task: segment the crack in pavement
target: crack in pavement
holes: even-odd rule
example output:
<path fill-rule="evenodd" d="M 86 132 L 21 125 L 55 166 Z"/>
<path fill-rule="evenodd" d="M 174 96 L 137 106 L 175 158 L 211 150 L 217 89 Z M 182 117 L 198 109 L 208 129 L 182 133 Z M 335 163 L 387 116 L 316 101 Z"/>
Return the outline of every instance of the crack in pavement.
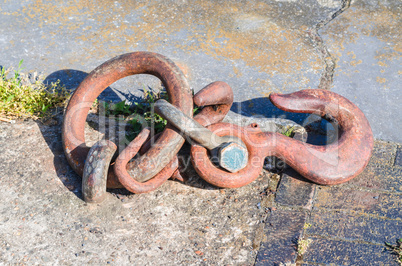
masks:
<path fill-rule="evenodd" d="M 333 20 L 340 15 L 349 8 L 352 0 L 342 0 L 342 7 L 326 19 L 320 22 L 314 27 L 307 30 L 307 32 L 313 44 L 317 49 L 323 60 L 325 64 L 325 68 L 320 79 L 320 82 L 317 89 L 323 89 L 330 90 L 333 83 L 333 77 L 335 70 L 336 65 L 335 60 L 330 53 L 327 48 L 323 40 L 318 31 Z"/>

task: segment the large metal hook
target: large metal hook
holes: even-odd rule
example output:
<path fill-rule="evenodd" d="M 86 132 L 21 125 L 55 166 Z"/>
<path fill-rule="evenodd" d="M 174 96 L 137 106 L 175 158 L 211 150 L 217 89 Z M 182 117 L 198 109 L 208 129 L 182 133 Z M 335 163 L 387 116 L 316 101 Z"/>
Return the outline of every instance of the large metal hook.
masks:
<path fill-rule="evenodd" d="M 234 188 L 248 184 L 257 178 L 261 171 L 266 156 L 279 156 L 290 166 L 306 178 L 318 184 L 329 185 L 343 183 L 359 174 L 366 166 L 370 158 L 373 147 L 373 136 L 369 123 L 360 109 L 347 99 L 335 93 L 326 90 L 310 89 L 284 95 L 278 94 L 271 94 L 270 99 L 277 107 L 285 111 L 317 114 L 324 118 L 338 123 L 340 131 L 338 140 L 326 146 L 318 146 L 309 144 L 290 138 L 278 133 L 262 132 L 256 123 L 243 128 L 232 124 L 218 123 L 207 127 L 213 134 L 219 137 L 229 136 L 239 138 L 247 148 L 248 156 L 247 166 L 233 173 L 224 170 L 216 166 L 210 161 L 206 148 L 198 144 L 193 144 L 191 149 L 192 161 L 195 168 L 199 175 L 208 182 L 220 187 Z M 169 112 L 166 108 L 161 114 L 169 120 Z M 183 131 L 188 132 L 189 128 Z M 183 125 L 188 123 L 183 121 Z M 192 119 L 188 117 L 184 119 Z"/>

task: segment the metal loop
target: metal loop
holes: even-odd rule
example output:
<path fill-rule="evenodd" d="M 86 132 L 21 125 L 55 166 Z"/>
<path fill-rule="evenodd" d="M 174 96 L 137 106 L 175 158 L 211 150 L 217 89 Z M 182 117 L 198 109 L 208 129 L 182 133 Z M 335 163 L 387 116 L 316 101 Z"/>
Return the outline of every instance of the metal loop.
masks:
<path fill-rule="evenodd" d="M 113 142 L 106 140 L 101 140 L 93 145 L 88 154 L 86 159 L 85 166 L 83 171 L 82 184 L 82 191 L 83 197 L 86 202 L 95 203 L 99 203 L 103 201 L 106 195 L 107 181 L 109 166 L 113 156 L 117 150 L 117 146 Z"/>
<path fill-rule="evenodd" d="M 159 78 L 166 88 L 171 102 L 189 116 L 192 116 L 192 102 L 191 91 L 187 81 L 180 69 L 171 61 L 165 57 L 156 53 L 142 52 L 136 52 L 122 55 L 105 62 L 94 70 L 84 79 L 71 98 L 66 110 L 64 117 L 62 132 L 63 146 L 65 154 L 69 163 L 78 175 L 82 176 L 86 157 L 89 151 L 89 147 L 85 144 L 84 130 L 86 118 L 89 110 L 93 102 L 105 88 L 117 80 L 130 75 L 141 74 L 150 74 Z M 144 181 L 150 179 L 162 170 L 166 165 L 160 164 L 154 165 L 150 162 L 157 161 L 161 158 L 168 158 L 173 159 L 181 147 L 184 142 L 184 138 L 174 130 L 167 126 L 157 142 L 155 147 L 153 147 L 145 154 L 139 160 L 129 163 L 128 167 L 130 174 L 138 180 Z M 115 178 L 113 175 L 109 175 L 110 179 Z"/>
<path fill-rule="evenodd" d="M 145 142 L 150 130 L 144 129 L 137 138 L 130 143 L 117 158 L 114 167 L 114 172 L 120 182 L 125 188 L 134 193 L 143 193 L 151 191 L 162 185 L 165 181 L 171 177 L 183 181 L 183 178 L 178 169 L 178 159 L 176 155 L 170 163 L 155 176 L 145 182 L 140 182 L 131 178 L 129 173 L 126 170 L 128 163 L 137 153 L 139 149 L 141 149 L 140 154 L 145 153 L 151 147 L 150 142 Z M 193 119 L 200 121 L 204 126 L 210 123 L 220 122 L 225 117 L 231 106 L 233 101 L 233 92 L 229 85 L 223 82 L 214 82 L 205 87 L 197 94 L 195 98 L 199 104 L 203 104 L 205 108 Z M 205 114 L 214 115 L 209 119 L 204 119 Z M 153 138 L 158 141 L 161 136 L 160 133 Z"/>
<path fill-rule="evenodd" d="M 145 182 L 139 182 L 133 179 L 128 173 L 126 169 L 128 163 L 137 153 L 147 139 L 150 133 L 149 129 L 145 128 L 140 133 L 119 155 L 116 160 L 114 166 L 114 171 L 120 182 L 126 189 L 134 193 L 145 193 L 154 190 L 164 183 L 168 179 L 174 174 L 178 167 L 178 160 L 176 155 L 172 161 L 155 176 L 149 180 Z"/>

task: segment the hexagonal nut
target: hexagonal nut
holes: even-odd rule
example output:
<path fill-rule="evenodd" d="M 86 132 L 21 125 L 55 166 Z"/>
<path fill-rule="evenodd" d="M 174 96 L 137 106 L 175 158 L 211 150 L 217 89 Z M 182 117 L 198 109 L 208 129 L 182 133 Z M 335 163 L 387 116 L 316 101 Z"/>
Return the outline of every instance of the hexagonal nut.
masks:
<path fill-rule="evenodd" d="M 230 172 L 236 172 L 246 167 L 246 166 L 248 162 L 248 153 L 247 149 L 243 146 L 235 142 L 230 142 L 222 145 L 219 151 L 218 157 L 220 166 Z"/>

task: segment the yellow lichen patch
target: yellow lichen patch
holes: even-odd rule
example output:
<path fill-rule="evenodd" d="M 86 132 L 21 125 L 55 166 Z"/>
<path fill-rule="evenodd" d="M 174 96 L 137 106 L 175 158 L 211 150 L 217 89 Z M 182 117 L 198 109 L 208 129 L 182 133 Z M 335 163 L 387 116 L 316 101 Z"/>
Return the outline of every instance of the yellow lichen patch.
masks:
<path fill-rule="evenodd" d="M 378 51 L 375 58 L 381 60 L 392 60 L 400 58 L 402 50 L 402 41 L 399 33 L 400 25 L 400 19 L 396 9 L 384 6 L 379 1 L 379 6 L 375 11 L 371 11 L 365 6 L 364 1 L 356 1 L 353 6 L 344 12 L 340 17 L 328 24 L 324 30 L 324 34 L 328 36 L 329 40 L 327 42 L 333 51 L 332 54 L 340 57 L 345 48 L 345 45 L 355 43 L 359 39 L 361 35 L 368 37 L 374 37 L 385 43 L 387 46 Z M 357 28 L 360 33 L 356 33 L 356 25 L 360 25 Z M 347 55 L 351 55 L 350 51 Z"/>
<path fill-rule="evenodd" d="M 280 27 L 264 15 L 271 8 L 266 4 L 260 3 L 261 10 L 252 9 L 252 15 L 247 13 L 247 9 L 237 3 L 230 3 L 220 4 L 213 2 L 200 1 L 198 8 L 191 6 L 182 6 L 179 13 L 174 9 L 168 9 L 161 13 L 162 4 L 147 6 L 142 17 L 145 24 L 136 30 L 136 36 L 140 36 L 148 43 L 158 43 L 156 28 L 168 35 L 174 35 L 178 32 L 186 32 L 185 40 L 176 42 L 176 48 L 190 53 L 194 51 L 201 51 L 218 59 L 237 60 L 243 60 L 247 65 L 256 67 L 265 72 L 271 73 L 278 72 L 287 74 L 303 69 L 303 64 L 307 64 L 314 69 L 322 69 L 322 64 L 318 57 L 311 60 L 311 53 L 315 51 L 304 39 L 302 32 Z M 154 32 L 154 34 L 148 36 L 146 32 Z M 194 31 L 193 28 L 199 28 L 199 31 Z"/>
<path fill-rule="evenodd" d="M 351 56 L 352 59 L 356 59 L 356 56 L 354 52 L 355 51 L 351 51 L 346 54 L 350 56 Z"/>
<path fill-rule="evenodd" d="M 280 90 L 282 89 L 281 88 L 277 88 L 272 82 L 270 79 L 262 79 L 256 78 L 258 79 L 253 79 L 248 81 L 248 88 L 251 88 L 260 92 L 263 97 L 268 97 L 270 93 L 275 92 L 284 92 Z"/>
<path fill-rule="evenodd" d="M 241 77 L 242 75 L 242 73 L 240 69 L 234 66 L 233 67 L 233 71 L 236 76 L 237 77 Z"/>
<path fill-rule="evenodd" d="M 378 65 L 384 67 L 388 67 L 388 65 L 383 61 L 378 61 Z"/>
<path fill-rule="evenodd" d="M 381 84 L 386 82 L 388 80 L 384 78 L 382 78 L 377 76 L 376 80 L 378 83 L 382 83 Z"/>
<path fill-rule="evenodd" d="M 350 61 L 350 65 L 352 66 L 356 66 L 362 63 L 362 62 L 361 58 L 360 60 L 354 60 Z"/>

